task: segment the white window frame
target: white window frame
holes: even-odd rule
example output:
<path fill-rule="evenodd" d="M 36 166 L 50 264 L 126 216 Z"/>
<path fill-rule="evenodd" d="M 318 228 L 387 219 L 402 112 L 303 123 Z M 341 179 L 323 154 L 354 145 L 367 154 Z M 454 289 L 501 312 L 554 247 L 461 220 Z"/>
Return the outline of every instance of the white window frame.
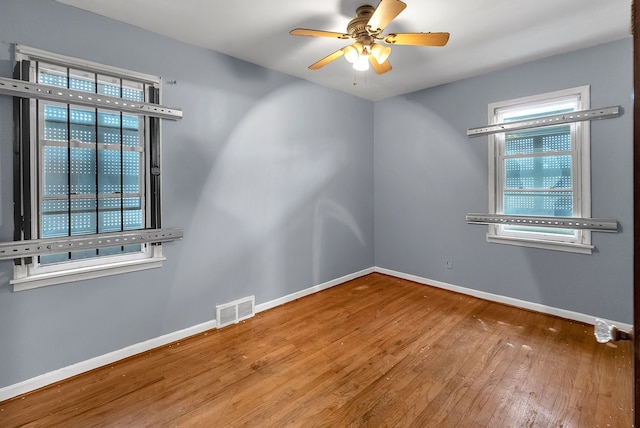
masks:
<path fill-rule="evenodd" d="M 14 265 L 13 278 L 10 282 L 13 286 L 14 291 L 19 291 L 52 285 L 160 267 L 165 259 L 162 255 L 161 245 L 142 244 L 142 252 L 100 256 L 92 258 L 40 265 L 37 257 L 32 257 L 32 263 Z M 58 64 L 72 68 L 121 77 L 142 82 L 160 89 L 161 81 L 159 77 L 57 54 L 21 45 L 15 45 L 15 61 L 27 60 Z M 31 150 L 30 166 L 31 176 L 31 209 L 33 216 L 31 235 L 35 237 L 40 237 L 41 211 L 38 201 L 40 165 L 39 158 L 37 121 L 32 119 L 39 114 L 35 106 L 35 100 L 31 100 L 30 144 Z M 148 191 L 150 182 L 149 147 L 149 117 L 144 117 L 145 127 L 144 157 L 146 164 L 144 168 L 145 200 L 150 197 Z M 147 201 L 145 212 L 145 224 L 149 224 L 150 212 Z M 161 130 L 159 130 L 159 143 L 161 147 Z M 34 73 L 30 73 L 30 80 L 35 78 Z"/>
<path fill-rule="evenodd" d="M 509 231 L 507 227 L 497 224 L 488 226 L 487 242 L 587 254 L 591 254 L 593 250 L 591 243 L 591 230 L 574 230 L 574 234 L 565 236 L 538 231 L 526 232 Z M 571 123 L 572 145 L 572 176 L 573 202 L 573 217 L 591 218 L 590 153 L 590 121 Z M 519 109 L 529 109 L 558 101 L 575 100 L 575 110 L 590 110 L 590 85 L 578 87 L 504 101 L 490 103 L 488 107 L 488 119 L 490 124 L 502 123 L 504 115 Z M 489 145 L 489 212 L 493 214 L 503 214 L 503 198 L 506 176 L 503 165 L 505 141 L 505 133 L 488 135 Z"/>

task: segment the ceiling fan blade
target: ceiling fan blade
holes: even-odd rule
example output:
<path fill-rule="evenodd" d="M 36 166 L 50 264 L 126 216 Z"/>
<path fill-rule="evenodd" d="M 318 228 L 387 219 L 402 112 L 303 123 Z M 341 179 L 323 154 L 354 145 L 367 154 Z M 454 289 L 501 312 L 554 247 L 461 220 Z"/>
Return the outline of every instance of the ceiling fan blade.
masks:
<path fill-rule="evenodd" d="M 348 34 L 333 32 L 318 30 L 299 28 L 297 28 L 290 31 L 290 35 L 308 36 L 317 37 L 322 37 L 342 39 L 349 39 L 350 37 Z"/>
<path fill-rule="evenodd" d="M 385 36 L 383 40 L 384 42 L 389 44 L 406 45 L 429 46 L 443 46 L 447 44 L 450 34 L 446 32 L 440 32 L 436 33 L 400 33 L 396 34 L 392 33 Z"/>
<path fill-rule="evenodd" d="M 329 63 L 337 59 L 343 55 L 344 53 L 343 49 L 339 49 L 341 50 L 336 51 L 308 67 L 310 69 L 315 70 L 319 69 L 323 67 Z"/>
<path fill-rule="evenodd" d="M 393 68 L 392 67 L 389 61 L 385 60 L 382 64 L 379 64 L 375 58 L 371 55 L 369 55 L 369 61 L 374 71 L 378 74 L 383 74 L 391 70 Z"/>
<path fill-rule="evenodd" d="M 406 8 L 407 4 L 399 0 L 381 0 L 367 24 L 371 29 L 373 31 L 381 31 L 397 16 Z"/>

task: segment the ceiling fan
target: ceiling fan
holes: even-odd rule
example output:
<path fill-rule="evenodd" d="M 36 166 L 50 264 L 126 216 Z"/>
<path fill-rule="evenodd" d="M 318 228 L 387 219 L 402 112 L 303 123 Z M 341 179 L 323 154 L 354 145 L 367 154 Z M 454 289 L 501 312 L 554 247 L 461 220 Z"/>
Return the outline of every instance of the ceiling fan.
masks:
<path fill-rule="evenodd" d="M 333 38 L 344 40 L 352 39 L 356 42 L 332 53 L 308 67 L 313 70 L 319 69 L 340 57 L 344 55 L 347 61 L 353 64 L 353 68 L 359 71 L 365 71 L 369 69 L 369 62 L 376 74 L 383 74 L 393 69 L 388 59 L 391 52 L 391 47 L 380 44 L 380 42 L 388 45 L 445 46 L 450 36 L 447 32 L 427 33 L 390 33 L 382 36 L 383 29 L 406 8 L 407 4 L 399 0 L 381 0 L 376 8 L 369 5 L 364 5 L 357 8 L 355 18 L 351 20 L 347 26 L 347 33 L 342 33 L 309 29 L 297 28 L 290 31 L 291 35 Z"/>

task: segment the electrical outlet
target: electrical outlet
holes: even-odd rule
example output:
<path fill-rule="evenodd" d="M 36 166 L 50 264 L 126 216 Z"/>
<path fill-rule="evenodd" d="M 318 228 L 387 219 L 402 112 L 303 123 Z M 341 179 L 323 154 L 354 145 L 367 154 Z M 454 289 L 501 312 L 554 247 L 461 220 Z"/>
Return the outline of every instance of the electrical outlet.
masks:
<path fill-rule="evenodd" d="M 453 261 L 451 260 L 446 260 L 446 268 L 449 269 L 453 269 Z"/>

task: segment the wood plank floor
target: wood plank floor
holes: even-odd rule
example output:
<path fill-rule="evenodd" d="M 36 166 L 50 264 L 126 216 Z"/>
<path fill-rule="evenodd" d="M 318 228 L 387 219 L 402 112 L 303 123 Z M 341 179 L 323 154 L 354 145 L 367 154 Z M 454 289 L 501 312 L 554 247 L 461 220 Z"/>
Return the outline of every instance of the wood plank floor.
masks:
<path fill-rule="evenodd" d="M 215 330 L 119 362 L 18 398 L 0 403 L 0 426 L 131 427 L 189 426 L 247 427 L 630 427 L 632 422 L 631 399 L 631 344 L 601 345 L 594 340 L 591 326 L 530 312 L 378 274 L 373 274 L 261 313 L 243 323 Z"/>

